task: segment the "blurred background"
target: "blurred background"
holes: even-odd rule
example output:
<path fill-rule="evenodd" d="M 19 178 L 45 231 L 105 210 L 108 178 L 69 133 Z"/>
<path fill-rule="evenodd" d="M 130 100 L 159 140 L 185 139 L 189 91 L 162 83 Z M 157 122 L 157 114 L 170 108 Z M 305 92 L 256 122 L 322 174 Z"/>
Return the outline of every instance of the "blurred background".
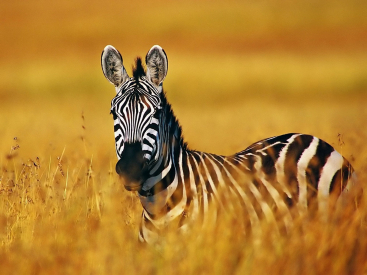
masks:
<path fill-rule="evenodd" d="M 367 2 L 362 0 L 338 1 L 286 1 L 280 0 L 246 1 L 111 1 L 84 0 L 51 2 L 43 0 L 27 1 L 1 1 L 0 6 L 0 113 L 1 159 L 3 159 L 14 144 L 15 136 L 20 147 L 19 153 L 25 158 L 46 155 L 60 154 L 64 148 L 68 154 L 79 150 L 99 158 L 114 161 L 113 121 L 109 114 L 110 100 L 115 96 L 114 87 L 105 80 L 100 67 L 100 55 L 107 43 L 115 46 L 122 54 L 126 68 L 129 74 L 136 56 L 144 57 L 151 46 L 158 44 L 164 48 L 168 56 L 169 70 L 164 86 L 168 98 L 183 127 L 185 136 L 191 148 L 222 154 L 229 154 L 242 149 L 259 139 L 290 132 L 310 133 L 324 139 L 335 146 L 342 146 L 347 158 L 357 158 L 366 136 L 367 72 Z"/>

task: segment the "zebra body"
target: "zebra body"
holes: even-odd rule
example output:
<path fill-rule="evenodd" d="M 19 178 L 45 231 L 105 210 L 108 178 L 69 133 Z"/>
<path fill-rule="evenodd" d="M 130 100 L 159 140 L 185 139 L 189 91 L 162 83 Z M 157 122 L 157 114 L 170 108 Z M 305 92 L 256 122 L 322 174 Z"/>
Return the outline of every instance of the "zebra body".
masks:
<path fill-rule="evenodd" d="M 354 168 L 332 146 L 314 136 L 301 134 L 287 134 L 258 141 L 242 151 L 230 156 L 224 156 L 190 150 L 183 139 L 181 128 L 162 89 L 162 83 L 168 71 L 168 61 L 165 53 L 161 47 L 153 46 L 146 56 L 147 73 L 138 57 L 131 79 L 126 73 L 120 53 L 111 46 L 107 46 L 102 53 L 102 70 L 107 79 L 115 85 L 117 94 L 111 104 L 111 112 L 114 118 L 114 126 L 116 149 L 118 160 L 116 170 L 128 191 L 137 191 L 143 208 L 139 237 L 139 241 L 152 243 L 169 224 L 177 223 L 179 228 L 184 228 L 192 221 L 199 219 L 205 220 L 209 212 L 228 211 L 236 205 L 240 205 L 252 228 L 259 224 L 261 218 L 273 223 L 281 215 L 286 231 L 292 223 L 292 208 L 302 213 L 312 205 L 322 211 L 327 212 L 334 207 L 338 198 L 350 188 Z"/>

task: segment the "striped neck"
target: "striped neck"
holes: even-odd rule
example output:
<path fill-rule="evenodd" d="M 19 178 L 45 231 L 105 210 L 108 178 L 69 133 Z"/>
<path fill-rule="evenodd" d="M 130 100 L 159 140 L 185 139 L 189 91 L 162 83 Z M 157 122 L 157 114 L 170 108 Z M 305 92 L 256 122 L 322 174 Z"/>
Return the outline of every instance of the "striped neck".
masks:
<path fill-rule="evenodd" d="M 183 140 L 181 127 L 173 112 L 163 92 L 161 97 L 163 106 L 159 121 L 159 131 L 160 135 L 159 148 L 156 153 L 157 154 L 157 158 L 149 164 L 148 172 L 149 176 L 142 186 L 138 193 L 142 204 L 146 211 L 153 215 L 163 212 L 168 200 L 176 189 L 178 184 L 178 164 L 180 152 L 187 150 L 187 145 Z"/>

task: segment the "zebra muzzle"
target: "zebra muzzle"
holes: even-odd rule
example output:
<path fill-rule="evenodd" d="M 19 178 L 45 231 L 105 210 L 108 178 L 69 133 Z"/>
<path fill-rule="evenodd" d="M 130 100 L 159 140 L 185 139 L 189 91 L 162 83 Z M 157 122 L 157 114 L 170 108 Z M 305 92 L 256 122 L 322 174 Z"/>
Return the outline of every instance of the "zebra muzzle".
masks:
<path fill-rule="evenodd" d="M 116 165 L 116 171 L 119 175 L 126 189 L 130 191 L 136 191 L 140 190 L 143 183 L 146 180 L 148 172 L 148 167 L 144 158 L 142 149 L 140 141 L 135 143 L 127 144 L 126 142 L 124 145 L 124 149 L 121 155 L 119 160 Z"/>

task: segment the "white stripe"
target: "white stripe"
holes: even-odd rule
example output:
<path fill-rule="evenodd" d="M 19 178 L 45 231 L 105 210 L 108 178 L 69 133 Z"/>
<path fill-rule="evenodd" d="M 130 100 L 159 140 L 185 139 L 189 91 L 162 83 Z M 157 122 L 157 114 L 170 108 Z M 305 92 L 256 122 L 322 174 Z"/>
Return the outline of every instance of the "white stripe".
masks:
<path fill-rule="evenodd" d="M 246 194 L 238 184 L 236 181 L 224 166 L 223 165 L 223 170 L 227 175 L 229 179 L 232 183 L 238 193 L 241 197 L 246 207 L 247 211 L 249 215 L 250 221 L 253 228 L 256 228 L 256 230 L 260 229 L 259 224 L 259 219 L 255 210 L 252 204 Z M 225 161 L 227 160 L 225 159 L 224 159 Z"/>
<path fill-rule="evenodd" d="M 155 232 L 151 231 L 145 226 L 145 222 L 144 217 L 145 216 L 150 220 L 148 215 L 144 209 L 143 211 L 143 215 L 141 220 L 142 226 L 142 232 L 141 232 L 145 241 L 150 244 L 151 244 L 157 241 L 158 239 L 158 234 Z"/>
<path fill-rule="evenodd" d="M 219 184 L 221 187 L 225 187 L 226 186 L 224 182 L 224 180 L 222 176 L 222 172 L 219 170 L 218 165 L 224 166 L 219 162 L 214 158 L 214 157 L 209 154 L 207 154 L 207 158 L 212 165 L 216 174 L 218 178 Z M 214 160 L 218 162 L 218 164 L 214 162 Z M 210 158 L 213 157 L 213 160 Z M 222 159 L 224 159 L 223 157 Z"/>
<path fill-rule="evenodd" d="M 151 122 L 152 123 L 159 125 L 159 120 L 156 118 L 152 117 Z"/>
<path fill-rule="evenodd" d="M 176 165 L 175 168 L 175 172 L 176 170 L 175 177 L 175 178 L 177 182 L 175 190 L 177 189 L 177 185 L 179 184 L 182 185 L 183 194 L 180 203 L 177 204 L 174 208 L 170 210 L 167 214 L 169 216 L 169 220 L 172 220 L 182 214 L 185 208 L 187 200 L 186 190 L 184 182 L 184 178 L 182 166 L 182 150 L 183 149 L 179 148 L 180 151 L 179 156 L 179 165 L 181 177 L 182 180 L 180 182 L 178 179 L 178 173 Z"/>
<path fill-rule="evenodd" d="M 299 187 L 299 191 L 298 206 L 299 206 L 301 211 L 306 211 L 307 207 L 307 189 L 306 170 L 310 161 L 315 154 L 319 143 L 319 139 L 315 137 L 313 137 L 313 139 L 307 149 L 305 149 L 300 158 L 297 165 L 297 178 Z"/>
<path fill-rule="evenodd" d="M 143 143 L 142 150 L 143 151 L 147 151 L 152 152 L 153 150 L 153 149 L 150 145 L 144 144 Z"/>
<path fill-rule="evenodd" d="M 221 189 L 218 191 L 218 187 L 216 192 L 219 192 L 221 196 L 217 195 L 220 206 L 224 211 L 224 213 L 230 213 L 236 210 L 234 210 L 233 199 L 237 197 L 234 192 L 232 188 L 230 186 L 229 188 L 232 190 L 228 192 L 228 187 L 225 182 L 223 178 L 222 172 L 219 168 L 219 167 L 223 168 L 223 164 L 214 157 L 214 155 L 210 154 L 204 154 L 208 157 L 207 158 L 212 165 L 217 176 L 218 180 L 218 185 Z M 216 157 L 220 157 L 224 162 L 224 157 L 216 155 Z M 225 206 L 224 208 L 223 204 L 224 202 Z M 223 201 L 221 199 L 222 197 Z"/>
<path fill-rule="evenodd" d="M 180 215 L 181 215 L 185 207 L 187 198 L 185 189 L 183 187 L 184 191 L 183 196 L 179 204 L 178 204 L 165 215 L 158 219 L 151 219 L 149 215 L 149 213 L 154 213 L 154 210 L 161 210 L 162 207 L 156 205 L 157 203 L 153 201 L 151 206 L 149 206 L 150 209 L 145 208 L 146 212 L 146 217 L 152 222 L 154 226 L 160 230 L 164 228 L 172 221 Z M 164 197 L 164 195 L 160 196 L 162 197 L 161 199 L 165 199 L 165 203 L 164 206 L 167 202 L 167 199 L 171 197 L 172 195 L 171 193 L 168 197 L 168 195 Z M 164 192 L 167 194 L 167 189 L 162 191 L 156 195 L 147 197 L 150 199 L 152 197 L 159 198 L 156 196 Z M 174 181 L 178 182 L 177 181 L 177 175 L 176 173 Z M 141 201 L 144 207 L 143 201 L 141 200 Z M 139 198 L 141 199 L 143 198 L 141 197 Z M 171 185 L 174 184 L 173 182 Z"/>
<path fill-rule="evenodd" d="M 204 211 L 203 223 L 205 224 L 207 222 L 207 218 L 208 218 L 206 214 L 208 210 L 208 193 L 206 187 L 205 182 L 201 174 L 201 172 L 198 166 L 198 164 L 195 158 L 193 156 L 193 160 L 195 164 L 196 168 L 196 172 L 199 176 L 200 186 L 201 184 L 202 190 L 202 200 Z M 198 152 L 193 152 L 196 153 Z M 197 185 L 196 186 L 197 188 Z"/>
<path fill-rule="evenodd" d="M 263 148 L 256 150 L 256 152 L 260 153 L 265 156 L 269 154 L 265 152 L 268 148 L 271 148 L 278 144 L 282 144 L 281 143 L 280 141 L 273 143 Z"/>
<path fill-rule="evenodd" d="M 204 171 L 207 176 L 208 181 L 212 190 L 213 190 L 213 198 L 215 198 L 218 202 L 220 206 L 224 209 L 225 209 L 221 203 L 220 198 L 218 194 L 217 189 L 212 179 L 207 167 L 203 158 L 203 155 L 205 156 L 206 154 L 199 155 L 198 153 L 199 156 L 201 161 L 201 163 L 204 169 Z M 214 168 L 215 169 L 219 170 L 218 169 L 215 165 Z M 209 159 L 208 156 L 207 159 Z"/>
<path fill-rule="evenodd" d="M 248 180 L 247 185 L 250 190 L 256 199 L 260 206 L 265 216 L 267 221 L 276 224 L 276 219 L 275 219 L 273 211 L 272 211 L 267 203 L 268 202 L 265 202 L 261 194 L 257 188 L 256 188 L 251 180 Z M 226 160 L 225 160 L 228 164 L 234 168 L 237 172 L 243 174 L 245 177 L 245 174 L 237 167 L 230 162 Z M 240 187 L 234 186 L 238 189 L 240 189 Z M 237 182 L 235 180 L 236 184 L 237 186 Z M 242 190 L 242 189 L 240 190 L 244 193 Z"/>
<path fill-rule="evenodd" d="M 180 152 L 179 150 L 179 165 L 178 163 L 180 170 L 179 169 L 180 173 L 181 181 L 183 184 L 185 183 L 184 176 L 183 168 L 182 159 L 183 158 L 182 153 L 183 153 L 182 148 L 179 148 Z"/>
<path fill-rule="evenodd" d="M 343 158 L 337 151 L 333 151 L 327 160 L 322 170 L 318 185 L 318 192 L 317 197 L 318 195 L 319 210 L 323 211 L 323 212 L 328 210 L 328 204 L 330 185 L 333 178 L 333 177 L 338 170 L 342 168 L 343 162 Z"/>
<path fill-rule="evenodd" d="M 154 136 L 157 136 L 158 134 L 156 130 L 151 128 L 150 128 L 146 131 L 145 135 L 150 134 Z"/>
<path fill-rule="evenodd" d="M 280 152 L 279 155 L 277 162 L 276 161 L 275 165 L 277 176 L 277 178 L 279 183 L 282 188 L 283 192 L 285 192 L 289 198 L 292 198 L 292 195 L 288 188 L 285 184 L 285 176 L 284 169 L 285 169 L 284 165 L 286 157 L 286 153 L 288 152 L 288 148 L 293 141 L 294 141 L 296 137 L 300 136 L 300 134 L 294 134 L 296 135 L 292 135 L 287 141 L 287 143 Z"/>
<path fill-rule="evenodd" d="M 191 191 L 193 203 L 192 219 L 192 220 L 196 220 L 199 214 L 198 195 L 197 193 L 196 186 L 194 178 L 192 167 L 189 161 L 190 156 L 187 152 L 187 162 L 189 170 L 190 192 Z"/>
<path fill-rule="evenodd" d="M 265 179 L 265 174 L 262 170 L 261 156 L 256 156 L 257 160 L 254 165 L 254 167 L 256 170 L 260 180 L 268 191 L 278 208 L 280 212 L 284 217 L 283 216 L 284 223 L 287 231 L 288 233 L 292 224 L 292 218 L 289 209 L 280 196 L 278 191 Z"/>
<path fill-rule="evenodd" d="M 155 142 L 155 140 L 147 135 L 144 137 L 150 144 L 154 144 Z"/>
<path fill-rule="evenodd" d="M 171 160 L 170 159 L 168 166 L 164 168 L 162 172 L 156 176 L 152 177 L 147 179 L 143 184 L 142 190 L 146 191 L 150 189 L 158 182 L 166 176 L 171 168 L 172 164 Z"/>

